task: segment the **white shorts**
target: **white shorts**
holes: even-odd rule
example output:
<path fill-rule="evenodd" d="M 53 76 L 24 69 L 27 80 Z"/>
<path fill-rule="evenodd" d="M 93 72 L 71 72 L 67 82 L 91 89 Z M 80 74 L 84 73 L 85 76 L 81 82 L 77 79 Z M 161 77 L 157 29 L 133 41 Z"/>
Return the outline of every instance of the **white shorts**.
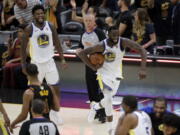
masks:
<path fill-rule="evenodd" d="M 47 83 L 51 85 L 55 85 L 59 84 L 60 78 L 59 80 L 59 75 L 56 65 L 54 61 L 54 59 L 50 59 L 50 60 L 44 63 L 39 63 L 32 61 L 30 62 L 32 63 L 36 65 L 37 65 L 39 74 L 38 75 L 39 82 L 40 80 L 42 83 L 43 79 L 45 79 Z"/>
<path fill-rule="evenodd" d="M 104 88 L 105 89 L 106 89 L 110 91 L 111 91 L 112 96 L 114 96 L 116 94 L 120 84 L 120 79 L 114 78 L 115 79 L 106 78 L 102 78 L 99 74 L 97 78 L 97 79 L 99 83 L 99 85 L 103 93 Z"/>

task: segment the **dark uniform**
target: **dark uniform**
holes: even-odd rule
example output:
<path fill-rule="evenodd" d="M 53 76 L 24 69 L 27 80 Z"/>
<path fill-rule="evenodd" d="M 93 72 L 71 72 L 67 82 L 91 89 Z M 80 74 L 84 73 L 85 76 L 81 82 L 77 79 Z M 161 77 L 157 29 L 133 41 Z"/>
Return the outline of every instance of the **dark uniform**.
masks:
<path fill-rule="evenodd" d="M 53 103 L 53 97 L 52 92 L 50 88 L 47 84 L 42 84 L 41 86 L 35 85 L 31 85 L 29 86 L 32 91 L 34 94 L 33 99 L 40 99 L 44 101 L 45 103 L 45 114 L 44 112 L 43 116 L 49 119 L 49 112 L 52 107 Z M 30 118 L 32 118 L 32 115 L 30 110 Z M 31 106 L 30 107 L 31 109 Z"/>
<path fill-rule="evenodd" d="M 54 123 L 45 118 L 34 118 L 30 120 L 25 122 L 25 124 L 24 122 L 20 130 L 19 135 L 60 135 L 56 126 Z"/>

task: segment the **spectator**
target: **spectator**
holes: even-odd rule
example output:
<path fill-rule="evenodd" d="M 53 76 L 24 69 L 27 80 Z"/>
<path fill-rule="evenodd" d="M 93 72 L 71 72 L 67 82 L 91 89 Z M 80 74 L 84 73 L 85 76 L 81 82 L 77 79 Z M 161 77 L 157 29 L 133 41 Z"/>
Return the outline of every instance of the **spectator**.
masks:
<path fill-rule="evenodd" d="M 22 28 L 21 30 L 20 28 L 18 31 L 18 37 L 14 39 L 10 39 L 9 46 L 8 44 L 8 49 L 7 51 L 3 53 L 3 64 L 2 62 L 3 68 L 3 76 L 2 87 L 5 88 L 15 88 L 17 87 L 16 83 L 16 79 L 14 78 L 17 77 L 13 74 L 15 74 L 15 68 L 19 67 L 21 66 L 20 61 L 21 61 L 20 52 L 21 45 L 20 44 L 20 37 L 22 36 L 23 32 Z"/>
<path fill-rule="evenodd" d="M 166 44 L 166 40 L 170 39 L 172 38 L 171 29 L 171 14 L 172 8 L 170 0 L 156 0 L 153 2 L 155 2 L 154 4 L 154 8 L 150 9 L 149 8 L 149 12 L 151 15 L 151 19 L 154 24 L 155 31 L 157 39 L 157 45 L 164 45 Z"/>
<path fill-rule="evenodd" d="M 35 135 L 39 133 L 39 134 L 48 135 L 46 134 L 51 135 L 60 135 L 56 125 L 55 124 L 44 117 L 43 116 L 44 108 L 45 110 L 45 105 L 43 101 L 38 99 L 34 99 L 36 100 L 33 100 L 31 104 L 32 104 L 31 111 L 33 117 L 32 119 L 25 122 L 23 124 L 21 127 L 19 134 L 20 135 Z"/>
<path fill-rule="evenodd" d="M 164 134 L 162 135 L 180 135 L 180 117 L 174 114 L 168 114 L 164 116 L 163 119 L 163 129 L 162 129 Z"/>
<path fill-rule="evenodd" d="M 32 20 L 33 20 L 32 9 L 35 5 L 39 4 L 41 2 L 38 0 L 15 0 L 15 4 L 14 9 L 16 19 L 18 20 L 20 24 L 24 24 L 26 25 L 31 24 Z"/>
<path fill-rule="evenodd" d="M 172 33 L 174 41 L 174 43 L 180 45 L 180 0 L 171 0 L 171 1 L 174 5 L 172 15 Z"/>
<path fill-rule="evenodd" d="M 169 114 L 171 113 L 167 111 L 167 102 L 165 98 L 163 97 L 157 97 L 154 101 L 154 103 L 153 107 L 151 107 L 143 108 L 142 110 L 146 112 L 150 116 L 152 123 L 154 131 L 154 135 L 163 135 L 162 129 L 159 127 L 162 127 L 163 122 L 163 118 L 165 114 Z"/>
<path fill-rule="evenodd" d="M 55 14 L 57 5 L 59 0 L 45 0 L 44 7 L 45 5 L 46 13 L 46 20 L 50 22 L 54 25 L 56 29 L 58 28 L 57 21 Z"/>
<path fill-rule="evenodd" d="M 10 30 L 11 28 L 11 26 L 18 26 L 18 22 L 15 18 L 14 11 L 14 1 L 12 0 L 3 0 L 3 10 L 1 14 L 1 21 L 3 28 L 3 29 L 7 29 Z"/>
<path fill-rule="evenodd" d="M 154 29 L 153 24 L 150 23 L 150 20 L 147 13 L 145 9 L 141 8 L 138 8 L 135 14 L 135 23 L 133 25 L 133 40 L 135 40 L 137 42 L 150 53 L 152 54 L 153 52 L 153 48 L 156 41 L 156 37 Z"/>
<path fill-rule="evenodd" d="M 28 64 L 27 66 L 26 64 L 26 69 L 27 75 L 26 73 L 29 83 L 29 89 L 26 90 L 23 95 L 23 103 L 22 107 L 21 112 L 11 124 L 11 131 L 14 127 L 15 129 L 15 125 L 21 122 L 27 118 L 28 112 L 30 113 L 30 118 L 32 118 L 32 115 L 30 111 L 31 105 L 32 100 L 36 99 L 40 99 L 44 101 L 45 105 L 45 110 L 44 108 L 43 116 L 49 119 L 49 113 L 52 109 L 56 111 L 59 111 L 59 102 L 54 90 L 52 90 L 54 89 L 46 84 L 43 84 L 39 81 L 37 75 L 38 77 L 38 70 L 36 65 L 32 64 Z"/>
<path fill-rule="evenodd" d="M 118 0 L 118 5 L 120 9 L 120 11 L 117 17 L 114 18 L 114 20 L 117 20 L 115 24 L 116 24 L 117 27 L 119 27 L 119 32 L 121 37 L 125 37 L 130 39 L 132 34 L 132 18 L 131 14 L 129 10 L 129 8 L 131 1 L 129 0 Z"/>

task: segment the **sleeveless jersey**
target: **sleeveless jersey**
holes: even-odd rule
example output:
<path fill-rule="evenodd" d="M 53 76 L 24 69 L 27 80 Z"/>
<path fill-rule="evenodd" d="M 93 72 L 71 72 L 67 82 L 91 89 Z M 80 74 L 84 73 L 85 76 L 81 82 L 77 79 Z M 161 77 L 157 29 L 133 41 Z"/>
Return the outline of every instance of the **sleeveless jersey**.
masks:
<path fill-rule="evenodd" d="M 122 49 L 121 44 L 121 39 L 119 36 L 119 40 L 116 46 L 115 44 L 113 47 L 110 47 L 107 43 L 107 39 L 106 39 L 102 42 L 104 42 L 105 49 L 103 53 L 105 57 L 105 60 L 102 67 L 97 70 L 97 74 L 101 76 L 102 78 L 109 79 L 123 78 L 122 75 L 122 60 L 125 53 L 124 49 Z"/>
<path fill-rule="evenodd" d="M 52 31 L 50 27 L 48 22 L 46 20 L 45 22 L 45 26 L 41 29 L 34 25 L 36 24 L 32 23 L 32 30 L 33 28 L 32 34 L 29 41 L 30 41 L 29 44 L 29 51 L 30 51 L 29 53 L 32 60 L 33 61 L 34 61 L 38 63 L 43 63 L 49 61 L 54 55 L 54 47 L 53 42 Z"/>
<path fill-rule="evenodd" d="M 129 135 L 152 135 L 151 132 L 152 124 L 150 118 L 147 113 L 146 113 L 142 111 L 138 112 L 140 111 L 136 111 L 132 112 L 138 117 L 138 124 L 135 129 L 133 129 L 129 131 Z"/>
<path fill-rule="evenodd" d="M 40 99 L 44 101 L 46 106 L 45 108 L 49 109 L 45 111 L 47 111 L 46 114 L 43 115 L 48 118 L 49 112 L 53 104 L 53 96 L 51 90 L 47 84 L 43 84 L 40 86 L 34 85 L 30 85 L 30 89 L 32 90 L 34 94 L 33 99 Z M 32 115 L 30 110 L 30 116 L 32 119 Z"/>

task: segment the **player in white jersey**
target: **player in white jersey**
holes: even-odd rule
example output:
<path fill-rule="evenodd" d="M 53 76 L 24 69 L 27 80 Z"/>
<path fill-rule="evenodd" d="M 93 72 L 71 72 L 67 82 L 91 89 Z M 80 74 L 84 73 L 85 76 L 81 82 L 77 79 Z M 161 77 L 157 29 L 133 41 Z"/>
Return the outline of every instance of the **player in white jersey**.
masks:
<path fill-rule="evenodd" d="M 63 52 L 60 43 L 55 27 L 45 20 L 45 11 L 43 6 L 41 5 L 36 5 L 32 10 L 33 17 L 34 19 L 33 23 L 25 28 L 25 33 L 22 38 L 22 45 L 21 50 L 22 62 L 23 72 L 26 74 L 25 68 L 27 55 L 26 52 L 28 42 L 29 40 L 29 52 L 31 59 L 31 63 L 36 64 L 38 68 L 39 73 L 38 78 L 41 82 L 45 79 L 47 83 L 53 87 L 56 93 L 59 98 L 60 93 L 59 88 L 59 74 L 55 63 L 53 58 L 54 54 L 54 44 L 58 54 L 59 52 L 60 59 L 62 63 L 63 68 L 67 66 L 63 56 Z"/>
<path fill-rule="evenodd" d="M 141 63 L 141 69 L 139 73 L 140 80 L 146 77 L 146 51 L 140 45 L 135 42 L 128 39 L 119 37 L 118 27 L 113 26 L 109 28 L 108 33 L 108 38 L 104 40 L 105 41 L 99 44 L 81 51 L 82 52 L 78 52 L 78 55 L 82 60 L 85 63 L 91 68 L 94 70 L 97 70 L 98 78 L 100 86 L 104 95 L 104 98 L 99 102 L 94 104 L 90 112 L 88 117 L 88 121 L 91 122 L 94 120 L 95 111 L 103 107 L 105 108 L 106 115 L 107 117 L 107 121 L 110 129 L 113 127 L 111 127 L 113 119 L 113 111 L 112 100 L 112 96 L 116 94 L 118 88 L 120 83 L 120 81 L 122 78 L 122 58 L 123 58 L 126 47 L 128 47 L 137 50 L 141 55 L 142 60 Z M 102 52 L 105 56 L 105 60 L 103 65 L 96 65 L 91 64 L 88 58 L 89 53 L 90 54 L 94 53 L 97 52 Z"/>
<path fill-rule="evenodd" d="M 123 99 L 122 103 L 122 107 L 124 111 L 124 113 L 119 119 L 119 120 L 118 124 L 116 128 L 115 135 L 151 135 L 153 134 L 153 130 L 151 120 L 149 116 L 145 112 L 137 110 L 138 103 L 136 97 L 132 96 L 125 96 Z"/>

